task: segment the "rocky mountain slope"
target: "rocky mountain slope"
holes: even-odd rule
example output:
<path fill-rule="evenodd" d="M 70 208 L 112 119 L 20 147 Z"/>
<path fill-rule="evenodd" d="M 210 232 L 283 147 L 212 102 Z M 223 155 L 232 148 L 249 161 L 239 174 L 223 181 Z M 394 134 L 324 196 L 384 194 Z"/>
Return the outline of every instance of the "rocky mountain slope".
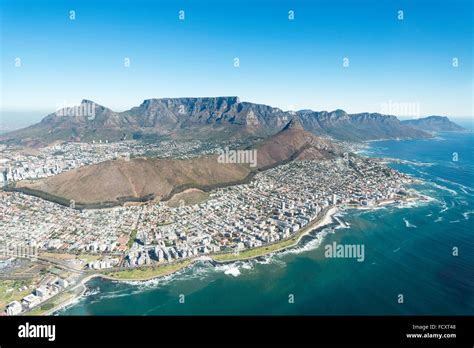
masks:
<path fill-rule="evenodd" d="M 464 128 L 451 121 L 450 121 L 448 117 L 438 116 L 429 116 L 429 117 L 417 119 L 409 120 L 405 120 L 401 123 L 411 127 L 425 131 L 464 131 Z"/>
<path fill-rule="evenodd" d="M 29 127 L 6 134 L 0 137 L 1 142 L 17 142 L 29 145 L 40 145 L 57 140 L 88 141 L 99 139 L 113 141 L 138 137 L 149 134 L 165 135 L 177 138 L 181 136 L 191 137 L 196 136 L 206 137 L 221 132 L 233 133 L 237 136 L 249 134 L 265 137 L 277 133 L 290 119 L 297 118 L 305 130 L 317 135 L 326 135 L 341 140 L 358 141 L 393 138 L 417 138 L 430 137 L 430 134 L 422 130 L 412 127 L 410 123 L 401 122 L 394 116 L 383 115 L 376 113 L 348 114 L 342 110 L 316 112 L 309 110 L 290 112 L 269 106 L 240 101 L 238 97 L 213 97 L 211 98 L 166 98 L 145 100 L 142 104 L 124 112 L 116 112 L 88 100 L 83 100 L 77 111 L 73 108 L 63 109 L 47 116 L 40 122 Z M 81 110 L 94 110 L 93 115 L 85 114 Z"/>

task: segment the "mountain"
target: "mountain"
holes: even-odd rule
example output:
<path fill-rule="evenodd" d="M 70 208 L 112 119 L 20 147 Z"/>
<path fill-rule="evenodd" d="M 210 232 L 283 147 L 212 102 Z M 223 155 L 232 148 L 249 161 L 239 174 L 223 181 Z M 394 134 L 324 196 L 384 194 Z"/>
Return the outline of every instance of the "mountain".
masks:
<path fill-rule="evenodd" d="M 288 130 L 295 131 L 303 131 L 304 129 L 301 123 L 298 119 L 299 118 L 292 118 L 282 129 L 280 132 L 281 133 Z"/>
<path fill-rule="evenodd" d="M 142 104 L 124 112 L 116 112 L 88 100 L 83 100 L 81 104 L 75 108 L 65 108 L 47 116 L 40 122 L 29 127 L 0 136 L 0 141 L 20 143 L 32 146 L 39 146 L 58 140 L 82 141 L 103 140 L 115 141 L 123 139 L 139 138 L 151 135 L 169 136 L 176 138 L 186 138 L 199 137 L 203 139 L 222 134 L 223 137 L 252 135 L 265 137 L 277 133 L 293 118 L 298 119 L 304 129 L 316 135 L 329 136 L 339 140 L 359 141 L 394 138 L 419 138 L 430 137 L 430 134 L 400 121 L 395 117 L 373 113 L 349 114 L 342 110 L 316 112 L 311 110 L 301 110 L 297 112 L 284 111 L 267 105 L 241 102 L 238 97 L 214 97 L 210 98 L 166 98 L 145 100 Z"/>
<path fill-rule="evenodd" d="M 328 135 L 336 139 L 351 141 L 361 141 L 382 139 L 407 138 L 422 138 L 431 137 L 428 133 L 408 126 L 403 124 L 394 116 L 383 115 L 378 113 L 370 113 L 348 114 L 342 110 L 336 110 L 331 112 L 324 111 L 320 112 L 309 111 L 300 112 L 297 114 L 304 128 L 317 135 Z"/>
<path fill-rule="evenodd" d="M 79 168 L 40 180 L 17 182 L 14 190 L 38 196 L 66 205 L 73 199 L 77 208 L 94 208 L 118 205 L 128 201 L 165 200 L 180 192 L 190 188 L 196 188 L 206 191 L 214 188 L 247 182 L 256 172 L 295 160 L 325 159 L 339 156 L 342 152 L 331 141 L 317 137 L 303 129 L 298 120 L 292 120 L 278 133 L 269 137 L 256 146 L 256 167 L 249 163 L 231 163 L 219 160 L 219 156 L 215 155 L 185 160 L 138 158 L 128 160 L 113 160 Z"/>
<path fill-rule="evenodd" d="M 464 131 L 464 128 L 451 121 L 450 121 L 448 117 L 438 116 L 430 116 L 423 118 L 410 120 L 406 120 L 402 121 L 402 123 L 409 126 L 413 128 L 420 129 L 426 131 Z"/>
<path fill-rule="evenodd" d="M 258 168 L 267 168 L 293 159 L 300 160 L 313 160 L 330 158 L 340 154 L 339 148 L 333 144 L 330 140 L 315 136 L 311 133 L 304 130 L 299 120 L 296 118 L 290 120 L 284 128 L 276 134 L 263 141 L 258 147 Z"/>

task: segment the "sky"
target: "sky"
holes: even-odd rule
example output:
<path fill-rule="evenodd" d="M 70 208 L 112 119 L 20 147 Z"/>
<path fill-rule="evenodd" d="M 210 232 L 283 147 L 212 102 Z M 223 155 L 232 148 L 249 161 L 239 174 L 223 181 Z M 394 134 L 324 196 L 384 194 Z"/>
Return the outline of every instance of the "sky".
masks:
<path fill-rule="evenodd" d="M 270 105 L 287 110 L 311 109 L 320 111 L 342 109 L 350 113 L 369 111 L 396 114 L 400 110 L 408 110 L 405 118 L 433 115 L 468 117 L 473 115 L 473 1 L 469 0 L 311 0 L 138 0 L 132 1 L 54 0 L 0 0 L 1 105 L 2 117 L 18 120 L 45 115 L 63 106 L 77 105 L 83 99 L 89 99 L 117 111 L 126 110 L 149 98 L 214 96 L 237 95 L 242 100 Z M 289 11 L 293 11 L 295 17 L 290 20 Z M 73 20 L 70 11 L 76 11 Z"/>

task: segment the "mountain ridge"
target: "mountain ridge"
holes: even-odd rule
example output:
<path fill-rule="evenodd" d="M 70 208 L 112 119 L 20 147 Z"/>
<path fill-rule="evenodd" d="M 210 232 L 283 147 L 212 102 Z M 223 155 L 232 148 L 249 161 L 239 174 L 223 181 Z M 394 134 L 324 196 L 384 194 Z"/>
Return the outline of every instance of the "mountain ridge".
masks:
<path fill-rule="evenodd" d="M 376 113 L 363 113 L 349 114 L 343 110 L 325 111 L 301 110 L 296 112 L 286 111 L 272 106 L 241 101 L 237 96 L 220 97 L 154 98 L 144 100 L 141 104 L 125 111 L 117 112 L 85 98 L 78 107 L 61 109 L 46 116 L 37 124 L 0 136 L 0 141 L 25 143 L 33 146 L 46 144 L 57 140 L 80 141 L 88 141 L 102 139 L 112 141 L 127 139 L 143 134 L 153 134 L 173 136 L 178 138 L 184 134 L 191 136 L 190 131 L 203 130 L 204 135 L 228 130 L 237 134 L 243 133 L 254 134 L 265 137 L 277 133 L 293 118 L 297 119 L 305 130 L 319 136 L 329 136 L 338 140 L 360 141 L 396 138 L 431 138 L 431 134 L 409 122 L 401 121 L 395 116 Z M 93 104 L 93 114 L 87 114 Z"/>
<path fill-rule="evenodd" d="M 408 120 L 403 120 L 402 123 L 406 124 L 414 128 L 421 129 L 427 131 L 465 131 L 466 129 L 458 125 L 445 116 L 438 116 L 432 115 L 434 116 L 428 116 L 423 118 Z"/>

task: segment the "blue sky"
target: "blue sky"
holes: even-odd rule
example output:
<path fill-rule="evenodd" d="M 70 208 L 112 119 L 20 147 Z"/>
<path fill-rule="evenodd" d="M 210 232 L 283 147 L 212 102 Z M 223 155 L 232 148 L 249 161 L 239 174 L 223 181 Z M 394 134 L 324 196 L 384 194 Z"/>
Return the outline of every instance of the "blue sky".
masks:
<path fill-rule="evenodd" d="M 267 104 L 285 109 L 333 110 L 339 108 L 351 113 L 366 111 L 379 112 L 384 103 L 418 103 L 421 115 L 469 116 L 474 114 L 472 105 L 473 79 L 472 0 L 421 1 L 381 0 L 291 0 L 287 1 L 252 0 L 94 1 L 49 1 L 1 0 L 1 108 L 5 115 L 14 110 L 16 115 L 52 112 L 61 104 L 75 104 L 86 98 L 119 111 L 138 105 L 146 98 L 164 97 L 238 95 L 242 100 Z M 69 20 L 69 10 L 76 11 L 76 20 Z M 398 10 L 404 10 L 404 20 L 397 20 Z M 294 10 L 294 21 L 287 20 L 289 10 Z M 456 56 L 460 65 L 454 69 L 451 61 Z M 185 11 L 185 21 L 178 19 L 180 9 Z M 236 56 L 240 61 L 240 68 L 233 67 Z M 21 58 L 21 67 L 15 67 L 15 58 Z M 344 57 L 349 58 L 349 67 L 343 67 Z M 123 65 L 127 56 L 130 60 L 130 68 Z"/>

